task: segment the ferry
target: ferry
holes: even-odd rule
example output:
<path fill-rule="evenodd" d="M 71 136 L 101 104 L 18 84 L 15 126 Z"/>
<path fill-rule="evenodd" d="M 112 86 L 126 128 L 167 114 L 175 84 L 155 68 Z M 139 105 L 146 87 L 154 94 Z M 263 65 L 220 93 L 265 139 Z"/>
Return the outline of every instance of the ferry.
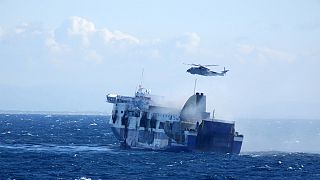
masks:
<path fill-rule="evenodd" d="M 239 154 L 240 152 L 244 136 L 235 131 L 235 122 L 217 119 L 214 116 L 214 111 L 211 118 L 209 112 L 206 112 L 206 96 L 202 93 L 197 92 L 190 96 L 181 109 L 165 106 L 158 103 L 159 97 L 150 94 L 150 90 L 143 88 L 141 84 L 133 97 L 114 94 L 108 94 L 106 97 L 107 102 L 113 104 L 112 112 L 109 123 L 115 137 L 120 141 L 121 147 L 126 148 L 172 151 L 206 151 Z"/>

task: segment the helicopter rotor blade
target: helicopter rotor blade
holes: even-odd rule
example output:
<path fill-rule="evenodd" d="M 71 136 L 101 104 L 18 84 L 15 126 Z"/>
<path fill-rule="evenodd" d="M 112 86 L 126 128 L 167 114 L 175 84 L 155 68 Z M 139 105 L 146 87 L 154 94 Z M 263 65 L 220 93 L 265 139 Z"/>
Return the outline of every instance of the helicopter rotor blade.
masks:
<path fill-rule="evenodd" d="M 218 66 L 220 65 L 212 64 L 205 65 L 190 63 L 192 64 L 182 63 L 185 65 L 197 66 L 201 67 L 199 66 L 207 67 L 214 66 Z"/>
<path fill-rule="evenodd" d="M 197 66 L 203 66 L 201 64 L 197 64 L 191 63 L 192 64 L 183 63 L 184 65 Z"/>
<path fill-rule="evenodd" d="M 201 65 L 207 67 L 214 66 L 218 66 L 220 65 L 213 64 L 211 65 Z"/>

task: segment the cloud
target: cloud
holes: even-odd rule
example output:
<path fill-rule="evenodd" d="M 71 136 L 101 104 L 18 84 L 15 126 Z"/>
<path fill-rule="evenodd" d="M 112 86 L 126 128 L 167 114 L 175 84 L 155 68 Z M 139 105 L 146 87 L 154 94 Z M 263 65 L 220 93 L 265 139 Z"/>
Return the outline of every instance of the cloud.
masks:
<path fill-rule="evenodd" d="M 47 48 L 48 48 L 50 52 L 56 54 L 56 53 L 59 54 L 65 52 L 70 51 L 70 50 L 67 45 L 61 44 L 56 41 L 53 35 L 52 35 L 50 36 L 49 36 L 46 40 L 45 44 Z"/>
<path fill-rule="evenodd" d="M 114 42 L 119 41 L 125 41 L 129 43 L 139 44 L 140 42 L 139 38 L 136 37 L 132 35 L 125 33 L 124 33 L 120 31 L 115 31 L 113 32 L 108 30 L 108 29 L 105 28 L 99 31 L 103 32 L 102 33 L 104 39 L 106 43 Z"/>
<path fill-rule="evenodd" d="M 135 60 L 144 59 L 157 59 L 155 60 L 167 59 L 174 56 L 197 52 L 199 50 L 200 38 L 198 34 L 194 32 L 186 33 L 179 37 L 168 37 L 167 39 L 151 38 L 140 38 L 133 34 L 117 30 L 112 30 L 106 26 L 99 27 L 93 22 L 85 18 L 77 16 L 72 16 L 63 21 L 57 28 L 44 28 L 43 24 L 39 23 L 22 23 L 16 26 L 7 33 L 0 26 L 0 36 L 1 40 L 5 33 L 9 44 L 14 44 L 27 54 L 22 57 L 18 57 L 15 59 L 23 59 L 28 56 L 31 59 L 36 59 L 49 62 L 51 64 L 56 62 L 61 66 L 65 64 L 70 66 L 80 63 L 86 64 L 91 62 L 94 64 L 100 63 L 114 58 Z M 11 49 L 8 45 L 3 44 L 6 49 Z M 44 57 L 42 59 L 38 58 L 40 55 Z M 184 51 L 179 51 L 180 48 Z"/>
<path fill-rule="evenodd" d="M 259 47 L 255 45 L 245 44 L 240 44 L 242 45 L 238 45 L 238 52 L 243 55 L 250 56 L 252 56 L 258 60 L 262 61 L 273 60 L 288 62 L 291 62 L 295 60 L 296 58 L 294 54 L 290 54 L 290 53 L 272 48 L 268 47 Z"/>
<path fill-rule="evenodd" d="M 46 31 L 43 27 L 41 23 L 22 23 L 18 25 L 17 25 L 14 30 L 15 33 L 18 34 L 28 34 L 28 33 L 32 35 L 40 35 L 44 33 L 46 33 Z"/>
<path fill-rule="evenodd" d="M 130 57 L 133 59 L 159 59 L 163 57 L 161 53 L 168 53 L 168 49 L 175 49 L 168 46 L 173 47 L 175 46 L 175 42 L 170 39 L 163 41 L 158 38 L 148 39 L 144 39 L 123 31 L 115 30 L 111 30 L 105 26 L 97 27 L 95 23 L 85 18 L 76 16 L 72 16 L 64 21 L 60 26 L 52 30 L 52 35 L 46 39 L 46 46 L 53 55 L 58 55 L 59 53 L 66 52 L 82 54 L 82 58 L 74 58 L 84 60 L 88 62 L 88 57 L 92 57 L 93 62 L 101 62 L 115 57 L 122 58 L 126 58 Z"/>
<path fill-rule="evenodd" d="M 79 36 L 83 39 L 82 40 L 83 45 L 88 46 L 90 45 L 90 41 L 89 39 L 92 34 L 96 33 L 96 29 L 94 23 L 91 22 L 83 18 L 75 16 L 69 18 L 69 26 L 67 27 L 67 31 L 69 35 L 74 36 Z"/>
<path fill-rule="evenodd" d="M 87 34 L 96 32 L 95 24 L 83 18 L 75 16 L 69 18 L 70 22 L 71 23 L 69 29 L 68 27 L 68 32 L 73 35 L 87 35 Z"/>
<path fill-rule="evenodd" d="M 21 24 L 17 26 L 16 25 L 15 32 L 18 34 L 20 34 L 26 31 L 29 25 L 27 23 L 23 23 Z"/>
<path fill-rule="evenodd" d="M 100 63 L 111 56 L 123 55 L 127 55 L 133 53 L 130 51 L 136 51 L 135 47 L 136 48 L 146 48 L 141 44 L 141 40 L 135 36 L 121 31 L 112 31 L 105 27 L 98 27 L 92 22 L 84 18 L 76 16 L 72 16 L 64 21 L 60 26 L 55 29 L 52 29 L 47 38 L 45 43 L 46 47 L 50 52 L 53 59 L 68 59 L 69 62 L 71 62 L 70 58 L 79 61 L 90 62 L 90 58 L 94 63 Z"/>
<path fill-rule="evenodd" d="M 68 21 L 63 28 L 67 29 L 67 32 L 69 36 L 79 36 L 81 39 L 83 47 L 84 46 L 90 46 L 90 45 L 95 38 L 97 39 L 104 40 L 105 45 L 106 44 L 124 43 L 133 44 L 138 44 L 140 43 L 140 39 L 130 34 L 126 33 L 116 30 L 117 31 L 112 31 L 105 27 L 100 28 L 96 28 L 95 24 L 92 22 L 84 18 L 76 16 L 73 16 L 68 19 Z"/>
<path fill-rule="evenodd" d="M 187 33 L 176 42 L 176 47 L 184 49 L 188 52 L 192 52 L 192 53 L 197 51 L 200 44 L 200 38 L 198 34 L 194 32 L 188 33 Z"/>

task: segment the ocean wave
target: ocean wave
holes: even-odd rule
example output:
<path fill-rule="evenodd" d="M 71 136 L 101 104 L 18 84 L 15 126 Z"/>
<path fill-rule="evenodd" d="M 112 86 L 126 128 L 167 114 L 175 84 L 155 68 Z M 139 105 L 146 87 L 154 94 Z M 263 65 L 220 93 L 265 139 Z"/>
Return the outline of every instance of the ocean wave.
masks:
<path fill-rule="evenodd" d="M 86 152 L 103 152 L 118 153 L 114 151 L 115 146 L 111 144 L 106 146 L 95 146 L 89 145 L 91 146 L 85 145 L 64 145 L 44 144 L 15 144 L 11 145 L 5 144 L 0 144 L 0 148 L 7 149 L 17 150 L 28 151 L 35 151 L 44 152 L 42 151 L 61 153 L 67 153 Z"/>

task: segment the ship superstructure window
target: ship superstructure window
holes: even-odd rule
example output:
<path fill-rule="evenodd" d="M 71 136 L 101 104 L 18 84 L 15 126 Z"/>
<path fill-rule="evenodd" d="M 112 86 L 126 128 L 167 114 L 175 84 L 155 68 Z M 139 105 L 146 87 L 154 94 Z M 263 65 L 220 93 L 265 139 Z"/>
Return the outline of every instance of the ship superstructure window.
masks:
<path fill-rule="evenodd" d="M 121 124 L 124 125 L 128 125 L 128 114 L 125 112 L 123 116 L 121 118 Z M 123 111 L 120 112 L 123 113 Z"/>
<path fill-rule="evenodd" d="M 159 127 L 159 129 L 164 129 L 164 122 L 160 122 Z"/>
<path fill-rule="evenodd" d="M 112 116 L 112 120 L 113 124 L 115 124 L 117 117 L 116 113 L 114 112 L 116 111 L 113 111 Z"/>
<path fill-rule="evenodd" d="M 121 118 L 121 125 L 125 125 L 125 121 L 124 118 Z"/>
<path fill-rule="evenodd" d="M 135 117 L 140 117 L 140 112 L 139 111 L 135 111 L 134 114 Z"/>
<path fill-rule="evenodd" d="M 146 127 L 148 122 L 146 121 L 148 121 L 147 117 L 147 113 L 145 112 L 143 112 L 143 114 L 140 120 L 140 127 Z"/>
<path fill-rule="evenodd" d="M 150 122 L 150 127 L 155 129 L 156 128 L 156 124 L 157 120 L 155 119 L 151 119 Z"/>
<path fill-rule="evenodd" d="M 136 117 L 140 117 L 140 112 L 138 111 L 126 111 L 128 112 L 128 116 L 130 116 L 133 117 L 131 116 Z"/>
<path fill-rule="evenodd" d="M 140 123 L 140 127 L 146 127 L 146 122 L 147 124 L 146 119 L 142 118 L 141 118 Z"/>

